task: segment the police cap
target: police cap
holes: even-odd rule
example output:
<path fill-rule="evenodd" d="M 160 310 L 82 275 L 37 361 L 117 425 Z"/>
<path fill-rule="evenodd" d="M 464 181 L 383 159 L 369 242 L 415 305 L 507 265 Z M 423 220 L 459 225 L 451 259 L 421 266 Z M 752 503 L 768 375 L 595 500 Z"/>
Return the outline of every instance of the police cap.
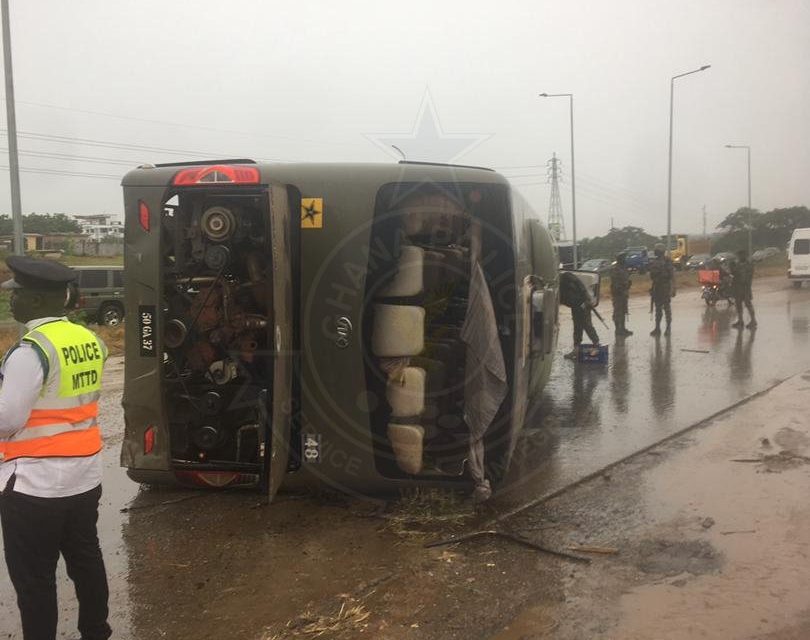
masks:
<path fill-rule="evenodd" d="M 665 245 L 662 243 L 656 243 L 654 246 L 654 251 L 664 251 L 665 249 Z"/>
<path fill-rule="evenodd" d="M 4 282 L 0 286 L 4 289 L 17 289 L 24 288 L 42 290 L 64 290 L 68 283 L 76 279 L 76 274 L 70 267 L 53 261 L 25 256 L 9 256 L 6 260 L 6 264 L 13 274 L 13 278 Z"/>

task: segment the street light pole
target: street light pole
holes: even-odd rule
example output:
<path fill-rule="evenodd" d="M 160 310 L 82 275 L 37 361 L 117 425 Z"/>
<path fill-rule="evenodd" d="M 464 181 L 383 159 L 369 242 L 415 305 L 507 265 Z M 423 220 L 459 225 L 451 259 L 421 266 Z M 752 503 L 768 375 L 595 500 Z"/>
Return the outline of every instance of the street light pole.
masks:
<path fill-rule="evenodd" d="M 571 167 L 572 203 L 572 230 L 573 252 L 573 258 L 574 270 L 578 265 L 577 229 L 576 222 L 576 200 L 575 177 L 574 135 L 573 98 L 573 93 L 552 94 L 542 93 L 539 97 L 569 97 L 570 131 Z"/>
<path fill-rule="evenodd" d="M 728 145 L 727 143 L 726 148 L 735 149 L 745 149 L 747 153 L 747 170 L 748 174 L 747 195 L 748 219 L 748 249 L 749 257 L 752 253 L 752 232 L 753 216 L 751 200 L 751 150 L 750 145 Z"/>
<path fill-rule="evenodd" d="M 7 121 L 7 127 L 12 215 L 14 234 L 14 252 L 18 255 L 24 255 L 24 242 L 21 206 L 16 124 L 15 105 L 13 83 L 8 0 L 0 0 L 0 9 L 2 13 L 2 29 Z"/>
<path fill-rule="evenodd" d="M 672 169 L 673 147 L 673 130 L 674 108 L 674 81 L 679 78 L 706 70 L 712 65 L 705 65 L 697 69 L 676 75 L 671 78 L 670 97 L 669 139 L 668 164 L 668 181 L 667 204 L 667 224 L 666 251 L 669 255 L 671 243 L 671 217 Z"/>

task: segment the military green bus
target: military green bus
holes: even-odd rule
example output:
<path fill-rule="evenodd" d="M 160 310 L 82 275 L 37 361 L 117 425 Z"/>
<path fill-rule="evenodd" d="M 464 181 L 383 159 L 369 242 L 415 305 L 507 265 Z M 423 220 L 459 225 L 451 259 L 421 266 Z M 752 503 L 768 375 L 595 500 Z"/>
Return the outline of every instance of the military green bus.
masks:
<path fill-rule="evenodd" d="M 321 484 L 361 494 L 395 491 L 416 484 L 474 487 L 484 492 L 506 472 L 529 407 L 548 380 L 558 333 L 558 257 L 550 236 L 521 197 L 502 175 L 484 168 L 413 162 L 382 164 L 293 164 L 227 160 L 138 167 L 124 176 L 126 349 L 124 405 L 126 425 L 121 460 L 133 481 L 209 487 L 253 486 L 272 497 L 281 486 Z"/>

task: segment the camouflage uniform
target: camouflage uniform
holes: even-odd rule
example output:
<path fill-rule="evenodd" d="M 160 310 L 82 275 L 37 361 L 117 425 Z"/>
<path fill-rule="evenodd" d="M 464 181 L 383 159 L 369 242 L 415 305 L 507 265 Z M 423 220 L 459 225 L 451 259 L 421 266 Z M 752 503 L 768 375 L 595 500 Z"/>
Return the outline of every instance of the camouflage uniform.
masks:
<path fill-rule="evenodd" d="M 627 330 L 625 325 L 628 308 L 628 300 L 631 281 L 629 272 L 625 266 L 623 257 L 617 256 L 616 262 L 611 271 L 611 292 L 613 307 L 613 320 L 616 336 L 627 336 L 633 333 Z"/>
<path fill-rule="evenodd" d="M 750 317 L 749 328 L 753 328 L 757 325 L 754 308 L 752 302 L 752 290 L 753 264 L 746 259 L 739 259 L 733 263 L 731 268 L 732 280 L 731 287 L 735 300 L 738 316 L 738 321 L 733 326 L 740 328 L 744 325 L 743 320 L 743 304 L 748 309 Z"/>
<path fill-rule="evenodd" d="M 649 270 L 652 285 L 651 294 L 655 309 L 655 328 L 651 335 L 659 335 L 662 316 L 666 315 L 666 326 L 665 333 L 669 334 L 671 330 L 672 315 L 670 302 L 675 292 L 674 283 L 674 268 L 670 260 L 665 256 L 657 253 L 655 259 L 650 263 Z"/>
<path fill-rule="evenodd" d="M 577 349 L 582 342 L 583 332 L 587 333 L 593 344 L 599 344 L 599 338 L 591 320 L 591 297 L 586 287 L 576 275 L 568 271 L 563 271 L 560 276 L 560 303 L 571 308 L 573 323 L 573 332 L 574 350 L 564 356 L 571 359 L 576 358 Z"/>

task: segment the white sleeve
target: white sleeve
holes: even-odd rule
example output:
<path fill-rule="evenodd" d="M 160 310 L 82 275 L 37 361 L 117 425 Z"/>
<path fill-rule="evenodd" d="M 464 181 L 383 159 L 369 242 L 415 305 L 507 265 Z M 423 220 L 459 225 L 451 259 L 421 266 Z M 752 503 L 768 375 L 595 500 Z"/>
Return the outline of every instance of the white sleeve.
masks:
<path fill-rule="evenodd" d="M 23 428 L 27 421 L 41 391 L 44 380 L 44 371 L 39 357 L 31 345 L 23 343 L 13 351 L 4 364 L 2 384 L 0 388 L 0 439 L 7 439 Z"/>

